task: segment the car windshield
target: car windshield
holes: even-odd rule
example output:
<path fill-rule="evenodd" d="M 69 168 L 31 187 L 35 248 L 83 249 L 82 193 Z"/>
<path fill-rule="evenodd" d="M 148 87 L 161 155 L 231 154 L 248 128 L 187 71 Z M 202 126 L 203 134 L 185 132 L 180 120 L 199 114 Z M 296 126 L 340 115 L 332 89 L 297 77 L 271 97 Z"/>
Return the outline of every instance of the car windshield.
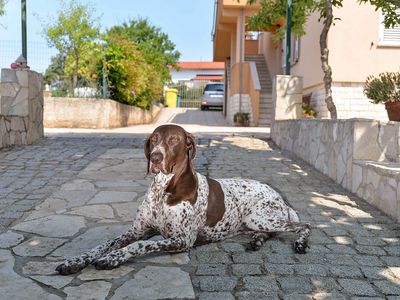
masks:
<path fill-rule="evenodd" d="M 205 87 L 205 91 L 224 91 L 224 84 L 210 84 Z"/>

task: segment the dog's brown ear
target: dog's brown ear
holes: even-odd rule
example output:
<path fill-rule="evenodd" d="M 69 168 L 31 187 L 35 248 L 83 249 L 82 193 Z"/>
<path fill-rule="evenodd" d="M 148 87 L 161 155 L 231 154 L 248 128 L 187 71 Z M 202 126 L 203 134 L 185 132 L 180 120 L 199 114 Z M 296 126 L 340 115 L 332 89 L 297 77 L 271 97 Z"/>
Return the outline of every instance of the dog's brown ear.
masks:
<path fill-rule="evenodd" d="M 196 154 L 196 144 L 194 135 L 191 134 L 186 132 L 187 138 L 187 147 L 189 156 L 192 161 L 195 158 Z"/>
<path fill-rule="evenodd" d="M 151 137 L 147 138 L 144 144 L 144 152 L 147 159 L 147 173 L 149 173 L 150 169 L 150 138 Z"/>

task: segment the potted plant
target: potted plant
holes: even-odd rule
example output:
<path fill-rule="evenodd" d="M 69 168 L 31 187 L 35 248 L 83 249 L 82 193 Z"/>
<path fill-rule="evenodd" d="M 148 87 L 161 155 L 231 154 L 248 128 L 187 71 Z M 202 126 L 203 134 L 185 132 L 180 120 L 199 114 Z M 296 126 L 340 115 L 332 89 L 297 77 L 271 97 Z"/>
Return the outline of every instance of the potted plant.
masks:
<path fill-rule="evenodd" d="M 364 94 L 370 99 L 372 103 L 384 103 L 387 111 L 388 115 L 390 121 L 400 121 L 400 72 L 386 72 L 378 75 L 378 77 L 368 76 L 366 82 L 364 89 Z"/>
<path fill-rule="evenodd" d="M 233 119 L 236 126 L 249 126 L 249 113 L 241 112 L 236 112 Z"/>
<path fill-rule="evenodd" d="M 302 117 L 307 118 L 315 118 L 317 116 L 317 112 L 307 103 L 303 102 L 302 105 Z"/>

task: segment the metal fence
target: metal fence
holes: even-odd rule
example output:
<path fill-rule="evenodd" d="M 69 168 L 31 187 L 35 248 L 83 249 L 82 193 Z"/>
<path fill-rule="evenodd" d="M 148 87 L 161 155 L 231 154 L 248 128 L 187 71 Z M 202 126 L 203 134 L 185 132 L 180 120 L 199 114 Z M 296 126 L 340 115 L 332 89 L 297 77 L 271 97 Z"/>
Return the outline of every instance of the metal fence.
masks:
<path fill-rule="evenodd" d="M 42 73 L 47 69 L 51 62 L 51 57 L 57 54 L 57 50 L 48 46 L 46 42 L 42 42 L 28 41 L 27 48 L 28 64 L 32 70 Z M 10 68 L 11 63 L 12 63 L 21 55 L 22 51 L 21 41 L 15 40 L 7 40 L 3 41 L 0 41 L 0 68 Z"/>
<path fill-rule="evenodd" d="M 173 88 L 178 90 L 178 106 L 185 108 L 200 108 L 204 89 L 208 81 L 204 80 L 191 80 L 189 81 L 181 81 L 178 83 L 170 85 L 169 88 Z"/>

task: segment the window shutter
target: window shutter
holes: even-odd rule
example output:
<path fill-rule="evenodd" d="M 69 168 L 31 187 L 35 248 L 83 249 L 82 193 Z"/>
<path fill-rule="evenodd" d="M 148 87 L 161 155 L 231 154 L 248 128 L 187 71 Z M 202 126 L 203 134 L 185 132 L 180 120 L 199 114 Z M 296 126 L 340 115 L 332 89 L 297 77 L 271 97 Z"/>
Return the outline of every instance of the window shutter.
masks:
<path fill-rule="evenodd" d="M 380 18 L 379 43 L 379 45 L 386 46 L 400 46 L 400 25 L 397 25 L 392 28 L 385 28 L 384 23 L 383 25 L 384 15 L 382 14 L 381 13 Z M 397 14 L 400 14 L 400 10 L 396 10 Z"/>

